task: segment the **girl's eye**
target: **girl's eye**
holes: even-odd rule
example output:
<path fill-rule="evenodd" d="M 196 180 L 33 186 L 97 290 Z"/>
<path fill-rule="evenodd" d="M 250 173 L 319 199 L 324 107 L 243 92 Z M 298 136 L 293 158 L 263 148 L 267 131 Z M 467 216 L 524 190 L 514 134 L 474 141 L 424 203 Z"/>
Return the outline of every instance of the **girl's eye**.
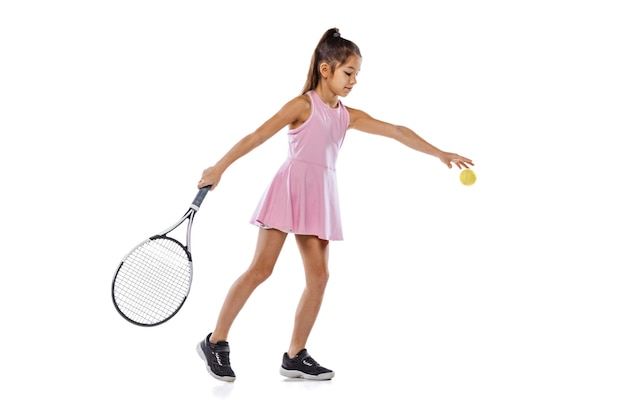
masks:
<path fill-rule="evenodd" d="M 346 72 L 345 73 L 349 78 L 352 74 L 353 73 Z"/>

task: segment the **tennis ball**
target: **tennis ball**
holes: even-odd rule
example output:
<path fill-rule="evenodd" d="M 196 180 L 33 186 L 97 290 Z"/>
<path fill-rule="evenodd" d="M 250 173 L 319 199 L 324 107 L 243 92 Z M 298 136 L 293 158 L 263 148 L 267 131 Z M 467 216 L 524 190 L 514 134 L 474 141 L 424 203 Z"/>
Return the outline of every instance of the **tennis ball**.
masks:
<path fill-rule="evenodd" d="M 460 174 L 460 180 L 462 184 L 466 186 L 470 186 L 474 184 L 476 180 L 476 175 L 473 170 L 469 169 L 464 169 Z"/>

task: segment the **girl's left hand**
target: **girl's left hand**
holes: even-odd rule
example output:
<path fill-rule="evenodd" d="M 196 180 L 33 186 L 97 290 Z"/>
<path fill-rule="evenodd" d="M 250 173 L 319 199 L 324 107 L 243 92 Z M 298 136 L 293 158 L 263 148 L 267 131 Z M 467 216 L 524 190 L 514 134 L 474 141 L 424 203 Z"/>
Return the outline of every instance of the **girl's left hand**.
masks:
<path fill-rule="evenodd" d="M 457 154 L 453 153 L 444 152 L 439 158 L 445 164 L 450 168 L 452 168 L 452 164 L 455 164 L 459 168 L 469 168 L 468 165 L 474 165 L 471 159 L 461 156 Z"/>

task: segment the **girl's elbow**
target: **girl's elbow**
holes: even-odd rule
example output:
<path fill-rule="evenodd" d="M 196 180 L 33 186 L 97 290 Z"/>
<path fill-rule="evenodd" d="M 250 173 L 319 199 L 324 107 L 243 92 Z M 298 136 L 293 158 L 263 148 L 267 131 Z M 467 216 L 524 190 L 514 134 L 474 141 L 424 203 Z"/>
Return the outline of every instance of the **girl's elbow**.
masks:
<path fill-rule="evenodd" d="M 409 132 L 408 128 L 405 127 L 401 125 L 391 125 L 389 129 L 389 136 L 397 140 L 401 140 L 406 137 Z"/>

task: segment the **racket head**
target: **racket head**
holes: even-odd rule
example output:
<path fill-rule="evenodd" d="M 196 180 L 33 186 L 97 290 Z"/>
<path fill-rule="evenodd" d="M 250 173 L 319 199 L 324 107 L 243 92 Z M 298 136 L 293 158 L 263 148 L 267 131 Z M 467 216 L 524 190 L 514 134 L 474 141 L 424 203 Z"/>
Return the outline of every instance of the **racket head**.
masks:
<path fill-rule="evenodd" d="M 116 271 L 112 285 L 112 297 L 114 305 L 122 317 L 134 324 L 142 326 L 154 326 L 162 324 L 170 319 L 178 312 L 185 302 L 190 290 L 192 278 L 192 261 L 191 254 L 185 246 L 175 239 L 164 235 L 156 235 L 142 242 L 124 257 Z"/>

